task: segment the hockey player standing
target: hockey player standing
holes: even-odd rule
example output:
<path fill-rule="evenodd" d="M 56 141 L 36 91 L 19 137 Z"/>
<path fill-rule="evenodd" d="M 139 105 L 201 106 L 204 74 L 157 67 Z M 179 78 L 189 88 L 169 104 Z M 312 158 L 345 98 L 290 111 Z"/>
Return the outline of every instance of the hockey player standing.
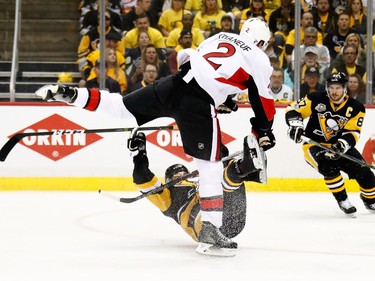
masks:
<path fill-rule="evenodd" d="M 220 152 L 221 134 L 216 108 L 223 103 L 232 108 L 235 104 L 228 96 L 248 89 L 249 98 L 255 117 L 251 118 L 252 130 L 256 136 L 260 146 L 265 150 L 272 148 L 275 144 L 275 138 L 272 132 L 272 125 L 275 112 L 273 97 L 268 94 L 268 87 L 272 70 L 268 57 L 264 52 L 271 36 L 268 25 L 260 19 L 252 18 L 245 22 L 239 35 L 230 33 L 220 33 L 202 42 L 197 50 L 185 49 L 179 52 L 178 59 L 180 67 L 180 71 L 174 75 L 163 78 L 156 82 L 123 97 L 94 89 L 74 88 L 63 86 L 47 85 L 35 92 L 44 99 L 51 101 L 63 101 L 88 110 L 107 113 L 122 119 L 135 118 L 138 124 L 141 125 L 160 117 L 170 117 L 174 118 L 179 128 L 185 152 L 193 158 L 200 175 L 200 189 L 202 225 L 197 252 L 203 254 L 211 247 L 217 247 L 223 249 L 237 249 L 237 244 L 223 235 L 219 229 L 222 225 L 223 209 L 224 200 L 221 182 L 223 171 Z"/>
<path fill-rule="evenodd" d="M 362 156 L 355 147 L 360 135 L 365 115 L 365 109 L 362 103 L 355 100 L 347 95 L 347 80 L 344 73 L 343 72 L 333 73 L 326 79 L 326 92 L 316 93 L 309 94 L 304 98 L 292 104 L 287 108 L 286 117 L 286 121 L 289 127 L 288 136 L 297 143 L 303 142 L 301 136 L 304 135 L 312 140 L 330 148 L 338 152 L 363 160 Z M 354 179 L 358 182 L 360 189 L 360 196 L 368 210 L 375 212 L 375 179 L 374 175 L 369 167 L 364 167 L 357 163 L 340 156 L 338 154 L 328 151 L 313 144 L 303 143 L 303 149 L 306 161 L 322 175 L 327 186 L 335 198 L 341 210 L 346 214 L 353 216 L 357 210 L 350 202 L 347 195 L 341 171 L 345 172 L 350 179 Z M 303 120 L 309 118 L 305 129 Z"/>

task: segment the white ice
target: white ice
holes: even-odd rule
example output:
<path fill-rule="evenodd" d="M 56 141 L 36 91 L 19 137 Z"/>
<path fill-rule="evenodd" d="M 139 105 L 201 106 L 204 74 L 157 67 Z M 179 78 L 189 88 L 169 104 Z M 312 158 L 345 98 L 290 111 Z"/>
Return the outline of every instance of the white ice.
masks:
<path fill-rule="evenodd" d="M 235 240 L 239 245 L 237 257 L 224 258 L 201 256 L 195 253 L 196 244 L 170 219 L 164 216 L 146 199 L 130 204 L 124 204 L 110 200 L 95 192 L 46 192 L 20 191 L 20 192 L 0 192 L 0 281 L 77 281 L 100 281 L 136 280 L 159 281 L 200 280 L 233 281 L 241 280 L 268 281 L 337 281 L 375 280 L 375 214 L 371 214 L 364 208 L 357 193 L 350 193 L 349 197 L 358 210 L 356 219 L 346 217 L 339 209 L 331 193 L 247 193 L 248 203 L 248 215 L 246 228 Z M 133 196 L 137 193 L 114 193 L 123 196 Z"/>

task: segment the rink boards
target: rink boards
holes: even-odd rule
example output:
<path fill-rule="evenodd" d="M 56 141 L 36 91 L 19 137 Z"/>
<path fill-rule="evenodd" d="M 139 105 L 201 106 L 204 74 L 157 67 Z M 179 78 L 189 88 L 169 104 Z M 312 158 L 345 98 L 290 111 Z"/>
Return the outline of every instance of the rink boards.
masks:
<path fill-rule="evenodd" d="M 129 133 L 81 134 L 25 138 L 16 145 L 4 162 L 0 162 L 0 190 L 94 190 L 101 189 L 134 191 L 131 177 L 132 169 L 132 160 L 126 148 L 126 141 Z M 134 121 L 119 121 L 105 115 L 90 112 L 70 106 L 42 103 L 0 103 L 0 115 L 2 122 L 0 133 L 0 146 L 4 145 L 11 135 L 16 133 L 58 130 L 78 130 L 102 128 L 113 128 L 134 127 Z M 277 110 L 274 125 L 274 133 L 278 144 L 267 153 L 269 182 L 266 186 L 254 183 L 246 185 L 249 191 L 327 191 L 324 183 L 319 174 L 304 162 L 301 145 L 295 144 L 286 137 L 287 128 L 284 118 L 286 107 L 281 105 Z M 146 131 L 151 170 L 158 176 L 162 178 L 167 167 L 175 163 L 182 163 L 192 170 L 194 166 L 190 158 L 183 151 L 179 131 Z M 251 127 L 249 121 L 253 111 L 247 106 L 242 106 L 236 113 L 219 115 L 223 139 L 231 153 L 241 150 L 243 137 L 249 133 Z M 371 106 L 366 108 L 367 115 L 357 147 L 369 163 L 374 162 L 375 140 L 375 107 Z M 155 126 L 172 124 L 173 120 L 169 118 L 161 118 L 146 125 Z M 347 180 L 348 191 L 357 191 L 358 187 L 355 182 Z"/>

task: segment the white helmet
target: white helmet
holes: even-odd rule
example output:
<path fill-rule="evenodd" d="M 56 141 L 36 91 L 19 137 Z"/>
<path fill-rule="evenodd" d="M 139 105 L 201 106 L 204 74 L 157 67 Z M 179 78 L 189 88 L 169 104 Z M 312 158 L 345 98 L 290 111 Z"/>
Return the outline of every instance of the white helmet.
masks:
<path fill-rule="evenodd" d="M 263 46 L 260 47 L 264 52 L 267 47 L 269 41 L 271 37 L 271 34 L 267 23 L 262 20 L 258 18 L 251 18 L 247 20 L 246 20 L 242 27 L 239 35 L 247 38 L 256 45 L 260 42 L 263 41 Z"/>

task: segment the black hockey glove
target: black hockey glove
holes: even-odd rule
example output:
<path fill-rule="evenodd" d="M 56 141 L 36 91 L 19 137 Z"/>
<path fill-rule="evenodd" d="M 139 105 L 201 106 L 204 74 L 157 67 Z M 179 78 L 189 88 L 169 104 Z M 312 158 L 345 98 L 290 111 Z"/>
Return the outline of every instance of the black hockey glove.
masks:
<path fill-rule="evenodd" d="M 350 148 L 350 146 L 348 142 L 343 139 L 338 139 L 338 141 L 333 144 L 332 144 L 331 148 L 334 152 L 330 151 L 325 152 L 324 157 L 330 160 L 336 160 L 340 158 L 341 157 L 339 154 L 335 153 L 336 152 L 343 154 L 345 154 Z"/>
<path fill-rule="evenodd" d="M 301 135 L 302 136 L 304 132 L 304 127 L 303 120 L 299 118 L 295 118 L 297 119 L 290 119 L 289 122 L 289 128 L 287 132 L 288 137 L 297 143 L 301 143 L 302 141 Z"/>
<path fill-rule="evenodd" d="M 238 110 L 238 106 L 233 100 L 230 96 L 228 96 L 225 102 L 222 104 L 218 106 L 217 111 L 220 114 L 227 114 L 232 112 L 233 110 L 234 112 Z"/>
<path fill-rule="evenodd" d="M 146 138 L 144 133 L 136 131 L 138 130 L 136 129 L 134 129 L 131 133 L 128 140 L 127 145 L 127 146 L 131 153 L 131 156 L 143 155 L 146 154 Z"/>
<path fill-rule="evenodd" d="M 260 129 L 256 123 L 255 117 L 251 117 L 253 118 L 250 118 L 250 122 L 252 125 L 252 131 L 256 137 L 258 141 L 260 147 L 262 147 L 264 151 L 266 151 L 270 149 L 276 145 L 276 140 L 274 134 L 272 133 L 272 129 L 265 129 L 267 130 Z"/>

